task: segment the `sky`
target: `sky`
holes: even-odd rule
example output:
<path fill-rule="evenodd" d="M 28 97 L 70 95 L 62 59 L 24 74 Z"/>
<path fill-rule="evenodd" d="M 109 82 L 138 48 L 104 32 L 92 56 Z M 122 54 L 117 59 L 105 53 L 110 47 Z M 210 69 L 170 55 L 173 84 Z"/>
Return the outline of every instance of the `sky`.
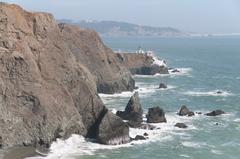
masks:
<path fill-rule="evenodd" d="M 206 33 L 222 33 L 226 34 L 231 33 L 240 33 L 240 0 L 0 0 L 6 2 L 19 4 L 26 9 L 32 11 L 43 11 L 52 13 L 57 19 L 70 19 L 75 21 L 82 20 L 110 20 L 128 22 L 137 24 L 164 27 L 173 27 L 187 32 Z"/>

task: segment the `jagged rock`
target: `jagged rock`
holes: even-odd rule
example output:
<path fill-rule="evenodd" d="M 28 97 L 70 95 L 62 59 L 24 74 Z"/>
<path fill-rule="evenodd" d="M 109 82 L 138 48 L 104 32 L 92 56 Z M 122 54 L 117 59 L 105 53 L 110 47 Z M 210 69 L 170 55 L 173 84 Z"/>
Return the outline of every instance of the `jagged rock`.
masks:
<path fill-rule="evenodd" d="M 135 135 L 137 136 L 133 139 L 137 141 L 138 140 L 146 140 L 146 138 L 144 136 L 140 135 Z"/>
<path fill-rule="evenodd" d="M 129 132 L 129 128 L 120 118 L 109 111 L 107 111 L 104 115 L 99 125 L 97 139 L 99 142 L 100 143 L 110 145 L 117 145 L 126 143 L 130 142 Z"/>
<path fill-rule="evenodd" d="M 145 136 L 149 136 L 149 134 L 145 132 L 143 135 Z"/>
<path fill-rule="evenodd" d="M 187 128 L 188 126 L 186 124 L 182 123 L 178 123 L 174 125 L 175 127 L 182 128 Z"/>
<path fill-rule="evenodd" d="M 97 87 L 105 81 L 110 81 L 110 85 L 112 92 L 118 90 L 126 90 L 132 88 L 134 81 L 131 77 L 129 72 L 120 65 L 115 63 L 111 50 L 106 48 L 100 41 L 98 36 L 92 31 L 72 27 L 67 31 L 67 24 L 63 27 L 56 22 L 51 14 L 27 12 L 18 6 L 1 3 L 0 8 L 0 91 L 0 135 L 2 138 L 2 146 L 8 148 L 16 145 L 49 147 L 52 141 L 59 137 L 64 139 L 74 134 L 79 134 L 88 137 L 96 138 L 99 121 L 102 116 L 102 112 L 106 109 L 97 93 Z M 85 63 L 78 59 L 76 53 L 81 50 L 81 55 L 88 54 Z M 100 65 L 99 61 L 108 59 L 107 65 Z M 83 50 L 74 49 L 80 43 Z M 94 50 L 99 53 L 90 55 Z M 86 62 L 90 62 L 92 68 L 86 64 Z M 122 120 L 117 120 L 121 126 Z M 110 115 L 112 119 L 118 118 Z M 103 70 L 110 73 L 102 73 Z M 115 71 L 119 73 L 115 77 Z M 101 67 L 108 68 L 101 70 Z M 109 52 L 101 55 L 105 51 Z M 104 76 L 100 81 L 100 76 Z M 83 37 L 90 37 L 86 38 L 80 39 Z M 93 49 L 89 49 L 92 45 Z M 104 135 L 103 131 L 100 135 Z"/>
<path fill-rule="evenodd" d="M 165 114 L 163 110 L 164 109 L 162 109 L 158 107 L 152 107 L 154 108 L 149 108 L 148 111 L 148 113 L 146 117 L 147 117 L 147 122 L 150 123 L 156 123 L 167 122 L 166 117 L 165 119 Z"/>
<path fill-rule="evenodd" d="M 132 127 L 139 127 L 141 125 L 143 118 L 142 120 L 143 109 L 142 111 L 142 106 L 141 106 L 138 92 L 135 92 L 133 96 L 130 99 L 124 111 L 117 111 L 116 115 L 120 117 L 125 120 L 129 120 L 129 125 Z"/>
<path fill-rule="evenodd" d="M 167 87 L 167 85 L 163 83 L 160 83 L 159 86 L 160 89 L 166 89 Z"/>
<path fill-rule="evenodd" d="M 150 55 L 146 54 L 128 53 L 116 53 L 115 56 L 119 62 L 126 66 L 131 72 L 132 74 L 149 75 L 153 75 L 158 73 L 161 74 L 169 74 L 168 69 L 166 65 L 159 65 L 154 63 L 154 57 Z"/>
<path fill-rule="evenodd" d="M 183 116 L 194 116 L 195 115 L 194 112 L 190 111 L 184 104 L 180 109 L 179 113 L 178 114 L 178 115 Z"/>
<path fill-rule="evenodd" d="M 221 110 L 215 110 L 211 112 L 204 115 L 211 116 L 216 116 L 220 115 L 225 114 L 225 112 Z"/>

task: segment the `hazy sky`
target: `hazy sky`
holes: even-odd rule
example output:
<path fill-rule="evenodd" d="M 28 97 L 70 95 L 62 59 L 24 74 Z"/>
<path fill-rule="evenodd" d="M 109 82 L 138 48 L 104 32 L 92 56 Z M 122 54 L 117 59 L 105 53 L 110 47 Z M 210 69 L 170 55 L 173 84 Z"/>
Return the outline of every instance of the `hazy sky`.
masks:
<path fill-rule="evenodd" d="M 61 19 L 65 18 L 75 20 L 109 20 L 122 21 L 145 25 L 160 26 L 171 26 L 186 31 L 205 33 L 240 33 L 240 0 L 0 0 L 5 2 L 21 4 L 25 9 L 36 11 L 45 11 L 50 12 L 55 15 L 56 18 Z"/>

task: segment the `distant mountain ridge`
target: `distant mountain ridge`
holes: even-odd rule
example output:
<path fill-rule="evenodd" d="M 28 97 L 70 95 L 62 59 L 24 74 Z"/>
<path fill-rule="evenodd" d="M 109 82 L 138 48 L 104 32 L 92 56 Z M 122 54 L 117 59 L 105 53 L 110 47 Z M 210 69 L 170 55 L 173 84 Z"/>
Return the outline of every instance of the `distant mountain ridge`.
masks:
<path fill-rule="evenodd" d="M 74 22 L 70 20 L 65 19 L 63 20 L 59 20 L 59 22 L 70 23 L 81 26 L 81 27 L 95 30 L 102 36 L 117 36 L 115 37 L 122 36 L 147 36 L 166 37 L 175 37 L 188 36 L 188 34 L 184 32 L 174 28 L 170 27 L 158 27 L 146 26 L 128 23 L 124 22 L 110 21 L 89 21 L 83 20 L 78 22 Z"/>

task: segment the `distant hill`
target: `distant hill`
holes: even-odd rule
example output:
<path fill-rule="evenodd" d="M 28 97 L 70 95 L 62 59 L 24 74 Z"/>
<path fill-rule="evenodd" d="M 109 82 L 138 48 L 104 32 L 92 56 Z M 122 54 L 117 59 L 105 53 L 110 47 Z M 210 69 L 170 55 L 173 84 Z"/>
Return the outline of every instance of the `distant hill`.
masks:
<path fill-rule="evenodd" d="M 73 22 L 69 20 L 59 20 L 59 22 L 70 23 L 78 25 L 84 28 L 87 28 L 95 30 L 102 36 L 147 36 L 166 37 L 173 37 L 188 36 L 188 34 L 177 29 L 169 27 L 161 27 L 143 26 L 124 22 L 108 21 L 85 21 L 85 20 L 77 22 Z"/>

